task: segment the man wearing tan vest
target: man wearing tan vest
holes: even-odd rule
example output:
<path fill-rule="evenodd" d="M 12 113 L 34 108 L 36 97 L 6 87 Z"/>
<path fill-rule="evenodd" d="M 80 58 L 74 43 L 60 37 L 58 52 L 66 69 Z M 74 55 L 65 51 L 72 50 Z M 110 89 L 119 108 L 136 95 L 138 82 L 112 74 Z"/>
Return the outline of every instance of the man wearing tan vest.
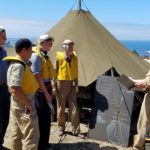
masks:
<path fill-rule="evenodd" d="M 68 102 L 69 107 L 70 117 L 72 128 L 72 134 L 84 138 L 84 136 L 80 134 L 79 112 L 78 109 L 76 97 L 76 93 L 78 89 L 78 59 L 76 54 L 74 50 L 73 51 L 74 42 L 68 39 L 67 39 L 62 43 L 62 47 L 64 50 L 64 52 L 57 52 L 56 64 L 55 66 L 57 74 L 57 112 L 58 114 L 57 115 L 59 131 L 59 136 L 61 136 L 64 134 L 65 128 L 65 121 L 66 123 L 65 117 L 65 113 L 66 103 Z"/>
<path fill-rule="evenodd" d="M 10 150 L 37 150 L 38 143 L 39 139 L 39 133 L 38 120 L 36 111 L 35 106 L 35 93 L 37 90 L 39 86 L 28 65 L 28 60 L 31 56 L 32 52 L 32 44 L 30 40 L 23 38 L 25 39 L 20 39 L 16 42 L 15 47 L 17 55 L 15 57 L 13 56 L 9 56 L 4 59 L 10 63 L 7 74 L 7 82 L 9 89 L 10 94 L 11 92 L 11 119 L 10 117 L 11 123 L 11 132 L 10 136 L 11 142 L 10 141 L 11 146 Z"/>

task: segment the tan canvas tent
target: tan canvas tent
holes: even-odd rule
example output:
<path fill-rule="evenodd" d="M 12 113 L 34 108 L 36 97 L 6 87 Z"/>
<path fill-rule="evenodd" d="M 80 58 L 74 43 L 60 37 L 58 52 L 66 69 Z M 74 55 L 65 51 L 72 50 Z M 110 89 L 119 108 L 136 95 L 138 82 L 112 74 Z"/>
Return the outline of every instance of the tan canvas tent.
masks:
<path fill-rule="evenodd" d="M 137 56 L 131 52 L 126 48 L 117 40 L 115 38 L 110 32 L 106 30 L 104 26 L 98 22 L 94 16 L 88 11 L 80 10 L 73 10 L 69 11 L 67 15 L 63 18 L 51 29 L 47 33 L 55 37 L 55 41 L 50 55 L 54 63 L 56 56 L 56 52 L 61 50 L 61 44 L 64 39 L 71 39 L 76 43 L 74 48 L 78 56 L 79 60 L 79 86 L 86 86 L 90 84 L 97 79 L 97 76 L 103 74 L 110 69 L 114 67 L 118 74 L 124 74 L 131 77 L 136 78 L 143 78 L 150 68 L 150 64 L 146 62 L 141 58 Z M 8 50 L 8 55 L 13 55 L 14 51 Z"/>

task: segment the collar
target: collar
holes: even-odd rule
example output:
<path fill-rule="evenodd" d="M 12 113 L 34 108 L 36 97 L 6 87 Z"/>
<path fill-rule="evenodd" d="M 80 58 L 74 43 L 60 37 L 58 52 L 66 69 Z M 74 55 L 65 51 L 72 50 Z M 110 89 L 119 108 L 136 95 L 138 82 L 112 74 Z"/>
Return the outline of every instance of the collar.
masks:
<path fill-rule="evenodd" d="M 48 54 L 47 56 L 48 52 L 40 50 L 40 52 L 42 55 L 43 56 L 47 59 L 49 58 Z"/>

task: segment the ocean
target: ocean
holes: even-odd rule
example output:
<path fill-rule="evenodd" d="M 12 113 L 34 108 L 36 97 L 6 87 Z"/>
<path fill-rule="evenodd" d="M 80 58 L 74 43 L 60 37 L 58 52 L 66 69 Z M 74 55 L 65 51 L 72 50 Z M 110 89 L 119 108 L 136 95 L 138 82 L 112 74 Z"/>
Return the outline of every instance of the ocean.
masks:
<path fill-rule="evenodd" d="M 150 41 L 120 41 L 121 43 L 131 51 L 136 51 L 140 56 L 145 57 L 150 56 L 150 53 L 149 53 L 146 51 L 150 51 Z"/>
<path fill-rule="evenodd" d="M 150 41 L 137 41 L 125 40 L 123 41 L 124 40 L 120 41 L 123 45 L 131 51 L 136 51 L 141 57 L 145 57 L 150 56 L 150 53 L 146 52 L 149 51 L 150 51 Z M 15 43 L 17 39 L 15 38 L 8 38 L 7 42 L 8 40 L 8 45 L 11 44 L 9 45 L 14 45 L 14 43 Z M 36 38 L 30 38 L 31 41 L 34 42 Z"/>

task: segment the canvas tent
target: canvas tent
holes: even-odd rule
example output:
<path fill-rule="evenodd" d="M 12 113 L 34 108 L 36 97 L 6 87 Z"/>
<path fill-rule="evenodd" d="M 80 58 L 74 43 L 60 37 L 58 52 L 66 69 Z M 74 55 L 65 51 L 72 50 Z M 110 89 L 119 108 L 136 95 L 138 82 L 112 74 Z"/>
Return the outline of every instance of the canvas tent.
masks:
<path fill-rule="evenodd" d="M 97 76 L 103 74 L 111 68 L 114 67 L 117 72 L 121 75 L 121 74 L 125 74 L 134 78 L 143 78 L 150 68 L 149 64 L 131 52 L 120 43 L 110 32 L 106 30 L 104 26 L 98 22 L 94 16 L 88 11 L 85 11 L 81 9 L 79 10 L 73 10 L 69 11 L 67 15 L 63 18 L 51 29 L 47 33 L 55 37 L 55 41 L 50 55 L 54 62 L 56 55 L 56 51 L 61 50 L 60 45 L 64 39 L 71 39 L 76 43 L 74 48 L 78 56 L 79 60 L 79 86 L 86 86 L 90 84 L 97 79 Z"/>

